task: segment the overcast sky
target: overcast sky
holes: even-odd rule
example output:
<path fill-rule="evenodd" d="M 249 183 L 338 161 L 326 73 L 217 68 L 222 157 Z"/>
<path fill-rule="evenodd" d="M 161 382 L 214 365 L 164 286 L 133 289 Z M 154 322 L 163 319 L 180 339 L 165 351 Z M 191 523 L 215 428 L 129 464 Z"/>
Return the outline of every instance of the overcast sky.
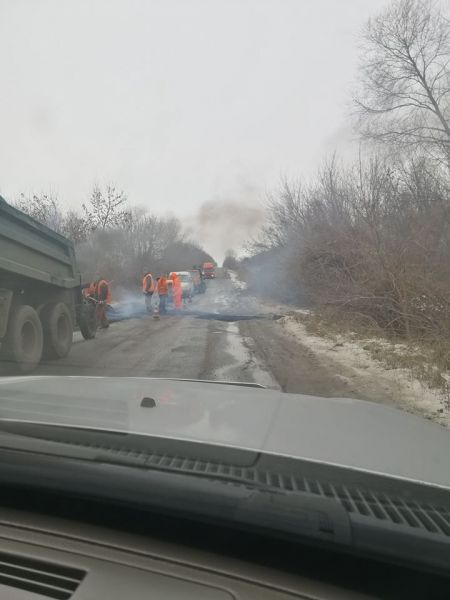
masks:
<path fill-rule="evenodd" d="M 323 158 L 351 136 L 346 115 L 350 89 L 356 73 L 358 33 L 367 18 L 387 2 L 379 0 L 0 0 L 0 47 L 1 99 L 0 192 L 11 201 L 21 192 L 55 191 L 65 206 L 79 206 L 87 197 L 94 182 L 112 182 L 125 190 L 132 204 L 144 205 L 157 212 L 170 211 L 188 220 L 203 203 L 220 198 L 240 203 L 257 201 L 276 183 L 281 174 L 310 176 Z"/>

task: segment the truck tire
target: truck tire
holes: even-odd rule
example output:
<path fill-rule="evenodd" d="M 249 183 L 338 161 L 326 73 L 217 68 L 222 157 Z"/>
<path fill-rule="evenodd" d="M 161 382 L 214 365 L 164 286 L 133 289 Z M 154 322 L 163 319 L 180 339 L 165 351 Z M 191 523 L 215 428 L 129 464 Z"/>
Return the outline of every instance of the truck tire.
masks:
<path fill-rule="evenodd" d="M 87 340 L 95 338 L 98 326 L 98 322 L 96 312 L 96 308 L 91 304 L 84 304 L 80 307 L 79 320 L 79 324 L 80 330 L 84 339 Z"/>
<path fill-rule="evenodd" d="M 73 326 L 71 314 L 67 305 L 61 302 L 49 304 L 44 307 L 40 313 L 44 336 L 44 356 L 47 358 L 63 358 L 67 356 L 71 348 L 73 339 Z"/>
<path fill-rule="evenodd" d="M 36 312 L 31 306 L 23 305 L 12 309 L 9 319 L 8 328 L 5 345 L 5 351 L 7 359 L 13 361 L 22 373 L 30 372 L 35 369 L 41 359 L 43 348 L 43 331 L 40 319 Z"/>

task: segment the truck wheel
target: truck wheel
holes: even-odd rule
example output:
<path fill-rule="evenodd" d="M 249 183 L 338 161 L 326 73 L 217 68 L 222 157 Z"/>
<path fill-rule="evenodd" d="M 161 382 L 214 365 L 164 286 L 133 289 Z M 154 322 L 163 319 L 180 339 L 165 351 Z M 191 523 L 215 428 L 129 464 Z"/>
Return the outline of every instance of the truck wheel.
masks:
<path fill-rule="evenodd" d="M 36 312 L 31 306 L 23 305 L 14 309 L 10 315 L 5 348 L 7 358 L 15 362 L 19 370 L 24 373 L 29 372 L 35 369 L 41 359 L 43 348 L 43 332 L 41 322 Z"/>
<path fill-rule="evenodd" d="M 41 318 L 44 336 L 44 354 L 46 358 L 63 358 L 68 355 L 72 345 L 73 337 L 73 325 L 70 311 L 66 304 L 62 303 L 50 304 L 45 306 L 41 313 Z"/>
<path fill-rule="evenodd" d="M 96 333 L 98 324 L 96 313 L 96 308 L 91 304 L 83 304 L 80 308 L 79 321 L 79 325 L 83 338 L 87 340 L 95 338 Z"/>

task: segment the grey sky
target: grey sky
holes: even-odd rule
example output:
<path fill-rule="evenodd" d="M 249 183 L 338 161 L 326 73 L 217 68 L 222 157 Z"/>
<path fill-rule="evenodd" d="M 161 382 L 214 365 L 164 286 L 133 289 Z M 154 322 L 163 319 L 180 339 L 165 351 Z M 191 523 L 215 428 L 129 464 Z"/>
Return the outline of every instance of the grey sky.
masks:
<path fill-rule="evenodd" d="M 94 181 L 115 183 L 126 191 L 131 203 L 144 205 L 157 212 L 171 211 L 181 216 L 191 216 L 202 203 L 217 197 L 243 201 L 247 193 L 254 199 L 276 183 L 280 174 L 309 176 L 346 133 L 346 103 L 356 69 L 358 32 L 367 18 L 385 4 L 385 0 L 88 0 L 0 0 L 0 45 L 1 101 L 0 192 L 11 200 L 21 192 L 54 190 L 66 206 L 78 206 L 85 200 Z"/>

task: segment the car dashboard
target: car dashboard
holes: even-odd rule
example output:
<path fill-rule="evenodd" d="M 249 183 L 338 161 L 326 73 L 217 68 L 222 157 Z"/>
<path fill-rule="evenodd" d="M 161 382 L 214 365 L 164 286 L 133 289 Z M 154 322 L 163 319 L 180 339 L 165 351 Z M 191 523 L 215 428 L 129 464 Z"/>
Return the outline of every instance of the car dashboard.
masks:
<path fill-rule="evenodd" d="M 41 600 L 47 598 L 79 600 L 107 599 L 112 600 L 139 600 L 146 598 L 153 600 L 194 600 L 272 599 L 285 600 L 294 598 L 361 598 L 355 595 L 349 596 L 322 584 L 320 591 L 317 583 L 256 566 L 191 549 L 145 536 L 137 536 L 111 530 L 20 511 L 2 509 L 0 513 L 0 597 L 15 600 Z"/>
<path fill-rule="evenodd" d="M 67 497 L 45 492 L 28 494 L 23 489 L 13 490 L 3 489 L 0 504 L 0 600 L 45 600 L 51 598 L 63 600 L 207 600 L 286 600 L 290 599 L 357 600 L 372 598 L 448 598 L 448 579 L 419 573 L 407 568 L 329 552 L 321 548 L 278 540 L 231 528 L 219 528 L 212 524 L 180 520 L 169 515 L 158 514 L 110 504 L 98 504 L 82 498 Z"/>

